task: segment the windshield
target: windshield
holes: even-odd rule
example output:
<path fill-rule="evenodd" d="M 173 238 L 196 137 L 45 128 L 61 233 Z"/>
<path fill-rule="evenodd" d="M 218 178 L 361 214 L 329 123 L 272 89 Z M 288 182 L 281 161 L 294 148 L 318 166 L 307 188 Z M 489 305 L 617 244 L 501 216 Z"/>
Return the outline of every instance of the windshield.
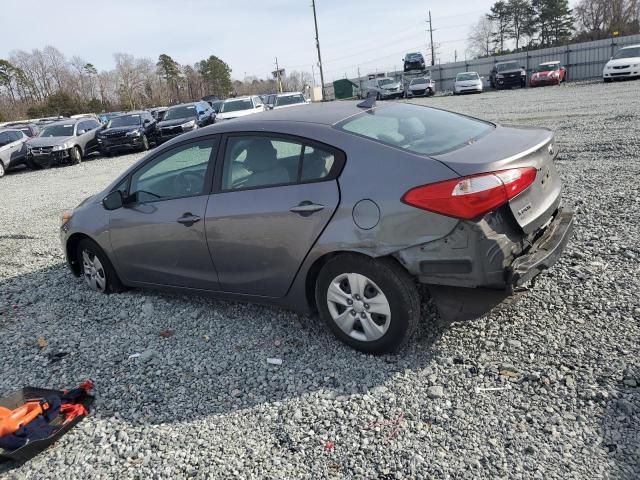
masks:
<path fill-rule="evenodd" d="M 116 117 L 110 120 L 106 128 L 111 128 L 129 126 L 137 126 L 141 124 L 141 115 L 137 114 L 133 114 L 129 115 L 125 115 Z"/>
<path fill-rule="evenodd" d="M 510 70 L 520 70 L 521 66 L 516 62 L 507 62 L 509 63 L 497 64 L 496 67 L 498 72 Z"/>
<path fill-rule="evenodd" d="M 616 53 L 613 58 L 616 59 L 624 59 L 629 58 L 640 57 L 640 47 L 633 47 L 631 48 L 626 48 L 622 49 L 617 52 Z"/>
<path fill-rule="evenodd" d="M 539 65 L 538 70 L 538 71 L 543 72 L 555 71 L 556 70 L 559 68 L 559 64 L 549 64 L 547 65 Z"/>
<path fill-rule="evenodd" d="M 381 86 L 392 84 L 394 83 L 394 80 L 390 79 L 381 79 L 378 81 L 378 85 Z"/>
<path fill-rule="evenodd" d="M 415 153 L 425 155 L 435 155 L 457 149 L 486 134 L 494 128 L 493 124 L 445 111 L 413 104 L 397 104 L 392 106 L 378 108 L 374 110 L 361 113 L 342 122 L 338 127 L 342 130 Z"/>
<path fill-rule="evenodd" d="M 42 137 L 64 137 L 73 136 L 74 128 L 74 124 L 60 124 L 56 125 L 45 126 L 39 136 Z"/>
<path fill-rule="evenodd" d="M 429 81 L 425 78 L 418 78 L 411 80 L 410 85 L 423 84 L 429 83 L 427 82 Z"/>
<path fill-rule="evenodd" d="M 242 99 L 240 100 L 225 101 L 222 105 L 220 109 L 220 113 L 233 112 L 252 109 L 253 105 L 250 99 Z"/>
<path fill-rule="evenodd" d="M 305 99 L 304 99 L 303 95 L 299 94 L 300 95 L 291 95 L 281 96 L 277 97 L 276 102 L 276 106 L 281 106 L 305 103 Z"/>
<path fill-rule="evenodd" d="M 456 80 L 457 81 L 467 81 L 478 80 L 479 78 L 478 74 L 476 73 L 462 73 L 457 75 Z"/>
<path fill-rule="evenodd" d="M 186 118 L 191 117 L 196 117 L 196 109 L 195 105 L 181 105 L 168 109 L 165 115 L 164 120 L 170 120 Z"/>

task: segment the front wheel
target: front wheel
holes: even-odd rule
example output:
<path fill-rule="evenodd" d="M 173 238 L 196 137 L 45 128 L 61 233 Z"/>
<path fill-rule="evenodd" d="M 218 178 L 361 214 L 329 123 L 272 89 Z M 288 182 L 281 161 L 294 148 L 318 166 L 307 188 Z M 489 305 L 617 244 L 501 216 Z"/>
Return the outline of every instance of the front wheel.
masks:
<path fill-rule="evenodd" d="M 71 164 L 73 165 L 77 165 L 81 163 L 82 161 L 82 155 L 79 147 L 75 146 L 69 152 Z"/>
<path fill-rule="evenodd" d="M 92 240 L 85 238 L 79 242 L 77 252 L 77 260 L 81 268 L 82 276 L 89 288 L 100 293 L 117 293 L 124 289 L 111 263 L 106 255 L 100 247 Z"/>
<path fill-rule="evenodd" d="M 344 254 L 329 260 L 320 271 L 317 279 L 315 296 L 320 315 L 337 338 L 356 349 L 367 353 L 378 354 L 394 352 L 403 347 L 416 330 L 420 316 L 420 296 L 414 280 L 401 266 L 391 259 L 373 259 L 363 256 L 351 254 Z"/>
<path fill-rule="evenodd" d="M 0 178 L 4 177 L 6 171 L 4 165 L 2 161 L 0 161 Z"/>

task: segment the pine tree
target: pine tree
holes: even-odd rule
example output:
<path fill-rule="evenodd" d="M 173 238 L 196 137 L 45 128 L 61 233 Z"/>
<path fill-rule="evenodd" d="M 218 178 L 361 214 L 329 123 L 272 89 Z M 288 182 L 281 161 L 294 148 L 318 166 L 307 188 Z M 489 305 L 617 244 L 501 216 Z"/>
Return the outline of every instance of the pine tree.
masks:
<path fill-rule="evenodd" d="M 504 51 L 505 42 L 509 39 L 512 31 L 512 23 L 507 4 L 504 0 L 499 0 L 492 6 L 489 14 L 487 14 L 487 18 L 494 23 L 496 31 L 493 36 L 495 44 L 500 52 Z"/>

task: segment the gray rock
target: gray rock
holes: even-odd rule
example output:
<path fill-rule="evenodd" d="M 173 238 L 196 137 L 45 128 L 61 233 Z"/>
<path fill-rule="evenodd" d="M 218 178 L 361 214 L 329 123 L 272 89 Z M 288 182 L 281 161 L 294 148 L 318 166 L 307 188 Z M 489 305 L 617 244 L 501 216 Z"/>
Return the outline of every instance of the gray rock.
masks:
<path fill-rule="evenodd" d="M 444 392 L 444 387 L 440 386 L 429 386 L 427 390 L 427 394 L 429 398 L 434 399 L 438 399 L 444 397 L 445 393 Z"/>

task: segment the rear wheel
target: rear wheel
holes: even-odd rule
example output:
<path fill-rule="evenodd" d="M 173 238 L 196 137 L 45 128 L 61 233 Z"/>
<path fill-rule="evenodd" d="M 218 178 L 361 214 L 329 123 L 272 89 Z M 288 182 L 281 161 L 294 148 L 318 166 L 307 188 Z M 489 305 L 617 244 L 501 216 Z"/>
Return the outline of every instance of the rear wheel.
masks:
<path fill-rule="evenodd" d="M 72 165 L 76 165 L 81 163 L 82 161 L 82 155 L 79 147 L 77 146 L 76 146 L 71 149 L 69 153 L 70 157 L 70 161 Z"/>
<path fill-rule="evenodd" d="M 344 254 L 331 259 L 320 271 L 316 284 L 316 301 L 320 315 L 337 338 L 354 348 L 367 353 L 380 354 L 396 351 L 405 345 L 415 331 L 420 317 L 420 296 L 414 280 L 404 269 L 391 259 L 373 259 L 363 256 L 351 254 Z"/>
<path fill-rule="evenodd" d="M 78 262 L 81 267 L 81 273 L 87 285 L 93 290 L 102 293 L 117 293 L 124 289 L 111 263 L 106 255 L 100 247 L 92 240 L 85 238 L 79 242 L 78 246 L 77 255 Z"/>

